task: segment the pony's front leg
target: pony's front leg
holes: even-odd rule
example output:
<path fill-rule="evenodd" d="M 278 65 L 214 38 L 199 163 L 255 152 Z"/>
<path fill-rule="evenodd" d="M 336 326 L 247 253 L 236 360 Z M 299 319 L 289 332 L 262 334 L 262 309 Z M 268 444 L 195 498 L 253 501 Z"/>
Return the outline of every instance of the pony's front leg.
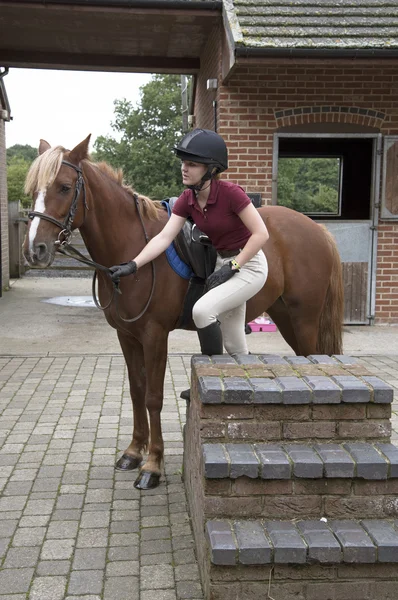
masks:
<path fill-rule="evenodd" d="M 128 371 L 130 390 L 133 412 L 133 428 L 132 441 L 121 457 L 117 462 L 115 466 L 116 470 L 129 471 L 135 469 L 142 463 L 142 451 L 146 451 L 148 446 L 149 432 L 147 414 L 145 404 L 146 382 L 143 346 L 133 337 L 118 331 L 117 333 L 126 363 Z"/>
<path fill-rule="evenodd" d="M 147 375 L 147 383 L 145 403 L 149 414 L 150 430 L 150 440 L 148 456 L 146 462 L 141 468 L 140 473 L 134 484 L 136 488 L 143 489 L 150 489 L 156 487 L 159 483 L 164 453 L 164 446 L 161 427 L 161 412 L 163 404 L 163 395 L 164 381 L 167 359 L 167 343 L 168 333 L 161 327 L 153 327 L 150 332 L 144 343 L 145 366 Z"/>

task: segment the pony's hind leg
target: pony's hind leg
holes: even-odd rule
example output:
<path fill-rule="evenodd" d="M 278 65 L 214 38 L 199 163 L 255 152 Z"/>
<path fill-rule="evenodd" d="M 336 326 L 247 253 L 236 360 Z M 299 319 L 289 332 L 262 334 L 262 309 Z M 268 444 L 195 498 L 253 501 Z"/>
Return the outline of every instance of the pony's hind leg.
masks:
<path fill-rule="evenodd" d="M 146 462 L 142 466 L 139 475 L 134 484 L 138 489 L 148 489 L 156 487 L 159 483 L 164 453 L 164 446 L 161 427 L 161 412 L 163 404 L 163 393 L 164 381 L 167 359 L 167 344 L 168 332 L 161 327 L 153 324 L 151 328 L 147 333 L 144 344 L 145 365 L 147 376 L 147 383 L 145 403 L 149 414 L 150 430 L 150 441 L 148 455 Z"/>
<path fill-rule="evenodd" d="M 279 331 L 286 342 L 298 356 L 299 352 L 299 348 L 290 314 L 284 301 L 281 296 L 271 307 L 267 309 L 267 312 L 273 321 L 277 326 Z"/>
<path fill-rule="evenodd" d="M 118 336 L 128 370 L 129 381 L 133 412 L 133 429 L 132 440 L 130 444 L 116 464 L 116 470 L 128 471 L 136 468 L 142 463 L 142 451 L 147 449 L 148 444 L 149 432 L 145 403 L 146 381 L 143 349 L 141 343 L 131 336 L 125 334 L 118 331 Z"/>

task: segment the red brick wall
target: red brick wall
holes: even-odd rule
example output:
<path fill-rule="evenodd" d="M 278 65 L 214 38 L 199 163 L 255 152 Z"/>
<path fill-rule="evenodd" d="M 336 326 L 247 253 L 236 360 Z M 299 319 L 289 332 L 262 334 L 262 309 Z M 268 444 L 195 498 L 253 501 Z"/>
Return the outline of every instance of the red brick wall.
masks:
<path fill-rule="evenodd" d="M 385 135 L 398 134 L 398 107 L 396 100 L 398 89 L 398 63 L 358 61 L 354 62 L 332 61 L 314 64 L 304 61 L 294 64 L 290 61 L 285 60 L 274 64 L 238 66 L 225 85 L 220 82 L 218 94 L 218 132 L 226 139 L 229 150 L 229 162 L 228 179 L 239 183 L 249 192 L 260 192 L 265 203 L 271 203 L 272 185 L 273 140 L 274 133 L 279 127 L 312 123 L 345 123 L 374 127 Z M 379 235 L 377 277 L 376 322 L 390 323 L 398 321 L 398 258 L 394 252 L 398 241 L 398 223 L 381 222 Z M 216 39 L 209 40 L 203 63 L 203 71 L 199 80 L 196 110 L 197 126 L 210 126 L 209 103 L 203 90 L 206 77 L 213 77 L 219 55 L 214 49 Z"/>

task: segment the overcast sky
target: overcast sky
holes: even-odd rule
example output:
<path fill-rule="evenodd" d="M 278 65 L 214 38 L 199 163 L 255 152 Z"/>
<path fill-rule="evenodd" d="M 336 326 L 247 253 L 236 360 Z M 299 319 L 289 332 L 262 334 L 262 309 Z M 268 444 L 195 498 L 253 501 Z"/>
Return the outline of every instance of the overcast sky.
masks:
<path fill-rule="evenodd" d="M 116 137 L 110 125 L 114 118 L 114 100 L 125 98 L 136 104 L 139 99 L 139 88 L 151 79 L 150 74 L 137 74 L 21 69 L 10 68 L 9 74 L 3 79 L 11 109 L 12 121 L 6 124 L 6 147 L 16 144 L 28 144 L 36 148 L 41 137 L 46 140 L 53 146 L 60 145 L 70 149 L 74 147 L 90 133 L 92 134 L 90 151 L 97 136 L 110 134 Z"/>

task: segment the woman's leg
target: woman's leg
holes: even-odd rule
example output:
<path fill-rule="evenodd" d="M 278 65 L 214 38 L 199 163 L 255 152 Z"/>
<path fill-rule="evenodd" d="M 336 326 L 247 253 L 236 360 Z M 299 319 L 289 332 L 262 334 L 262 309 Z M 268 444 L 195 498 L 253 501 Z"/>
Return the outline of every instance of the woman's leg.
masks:
<path fill-rule="evenodd" d="M 261 250 L 236 274 L 223 284 L 211 290 L 198 300 L 193 309 L 193 319 L 198 329 L 202 329 L 215 322 L 220 321 L 224 337 L 224 343 L 228 352 L 233 354 L 242 353 L 247 353 L 244 328 L 245 312 L 245 303 L 263 287 L 268 273 L 267 261 Z M 216 270 L 231 259 L 222 259 L 218 256 Z"/>

